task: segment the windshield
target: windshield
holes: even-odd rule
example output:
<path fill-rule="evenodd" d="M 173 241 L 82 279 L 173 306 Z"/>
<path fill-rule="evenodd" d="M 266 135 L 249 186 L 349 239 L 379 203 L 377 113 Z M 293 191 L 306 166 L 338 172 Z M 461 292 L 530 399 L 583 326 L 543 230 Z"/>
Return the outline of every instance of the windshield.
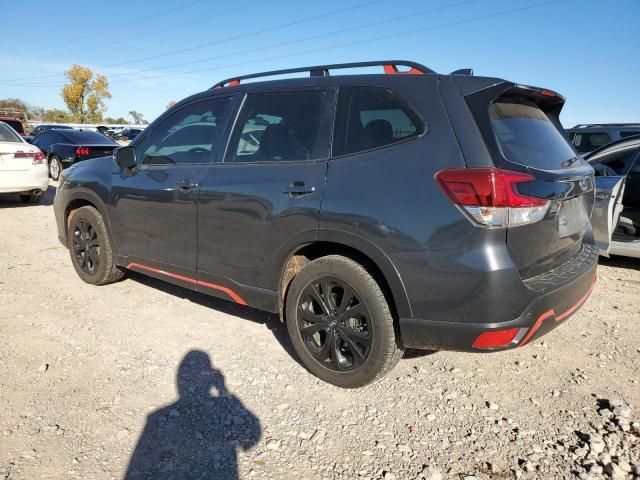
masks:
<path fill-rule="evenodd" d="M 8 126 L 0 121 L 0 142 L 13 142 L 22 143 L 21 138 Z"/>
<path fill-rule="evenodd" d="M 492 127 L 505 157 L 512 162 L 540 169 L 559 169 L 567 166 L 567 161 L 573 159 L 576 155 L 566 140 L 544 112 L 533 102 L 524 98 L 498 101 L 490 105 L 490 116 Z"/>

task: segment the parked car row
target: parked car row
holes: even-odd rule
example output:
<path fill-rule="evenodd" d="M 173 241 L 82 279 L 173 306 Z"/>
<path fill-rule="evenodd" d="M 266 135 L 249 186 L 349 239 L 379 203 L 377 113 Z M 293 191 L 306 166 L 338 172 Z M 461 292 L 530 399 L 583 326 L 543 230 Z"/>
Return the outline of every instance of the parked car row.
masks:
<path fill-rule="evenodd" d="M 33 138 L 32 143 L 40 149 L 46 156 L 49 168 L 49 177 L 57 181 L 63 169 L 77 162 L 97 157 L 109 156 L 120 144 L 100 133 L 92 131 L 75 129 L 55 129 L 45 129 Z"/>

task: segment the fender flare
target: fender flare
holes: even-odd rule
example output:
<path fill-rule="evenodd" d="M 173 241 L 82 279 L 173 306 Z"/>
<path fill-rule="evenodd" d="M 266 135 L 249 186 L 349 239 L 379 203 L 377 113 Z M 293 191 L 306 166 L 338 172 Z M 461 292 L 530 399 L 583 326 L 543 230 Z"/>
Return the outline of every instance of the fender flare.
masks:
<path fill-rule="evenodd" d="M 70 204 L 75 201 L 80 200 L 88 202 L 96 208 L 102 217 L 105 224 L 111 245 L 115 258 L 117 258 L 117 246 L 112 234 L 110 222 L 106 206 L 103 200 L 95 191 L 85 188 L 79 187 L 75 187 L 72 192 L 67 196 L 65 196 L 64 218 L 65 224 L 65 228 L 67 227 L 66 223 L 67 219 L 66 213 Z"/>
<path fill-rule="evenodd" d="M 365 238 L 344 231 L 329 229 L 314 229 L 301 232 L 291 237 L 283 244 L 274 257 L 273 275 L 274 283 L 278 282 L 290 257 L 304 247 L 316 242 L 324 242 L 346 247 L 358 252 L 376 266 L 386 280 L 399 318 L 412 318 L 412 312 L 411 307 L 402 278 L 389 257 L 377 246 Z"/>

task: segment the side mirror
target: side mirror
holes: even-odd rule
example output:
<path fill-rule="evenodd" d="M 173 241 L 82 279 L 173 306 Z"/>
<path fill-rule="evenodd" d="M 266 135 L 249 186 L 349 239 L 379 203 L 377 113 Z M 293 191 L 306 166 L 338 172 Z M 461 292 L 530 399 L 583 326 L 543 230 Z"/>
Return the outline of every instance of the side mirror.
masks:
<path fill-rule="evenodd" d="M 113 153 L 113 157 L 116 164 L 121 167 L 130 169 L 136 166 L 135 148 L 131 146 L 121 146 L 123 147 L 116 148 Z"/>

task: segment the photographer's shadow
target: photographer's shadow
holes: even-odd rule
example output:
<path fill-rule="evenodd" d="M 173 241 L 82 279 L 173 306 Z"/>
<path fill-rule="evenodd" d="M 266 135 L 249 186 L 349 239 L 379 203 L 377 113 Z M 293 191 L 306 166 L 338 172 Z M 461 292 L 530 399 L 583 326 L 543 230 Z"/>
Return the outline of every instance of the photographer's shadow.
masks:
<path fill-rule="evenodd" d="M 177 384 L 180 398 L 173 404 L 156 411 L 149 415 L 143 432 L 134 451 L 125 476 L 126 480 L 153 479 L 171 480 L 192 479 L 238 480 L 237 449 L 247 450 L 257 443 L 262 432 L 258 418 L 243 406 L 240 400 L 228 392 L 221 372 L 212 367 L 209 357 L 204 351 L 189 351 L 181 362 L 177 375 Z M 215 395 L 210 394 L 210 390 L 215 390 Z"/>

